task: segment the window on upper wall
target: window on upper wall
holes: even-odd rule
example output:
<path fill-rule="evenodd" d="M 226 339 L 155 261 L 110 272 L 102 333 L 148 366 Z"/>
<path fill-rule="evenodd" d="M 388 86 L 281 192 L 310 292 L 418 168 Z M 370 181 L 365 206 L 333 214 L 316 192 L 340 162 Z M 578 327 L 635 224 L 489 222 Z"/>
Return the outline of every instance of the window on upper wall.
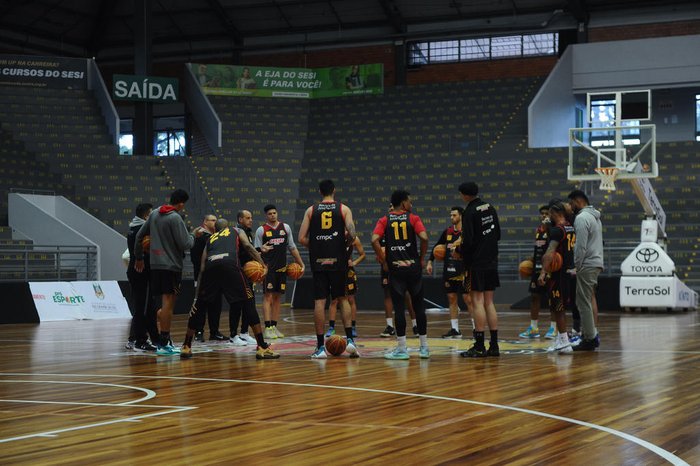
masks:
<path fill-rule="evenodd" d="M 434 63 L 455 62 L 520 57 L 526 56 L 557 55 L 559 48 L 558 33 L 546 33 L 542 34 L 531 34 L 487 37 L 452 40 L 417 42 L 408 43 L 408 66 L 414 66 Z"/>

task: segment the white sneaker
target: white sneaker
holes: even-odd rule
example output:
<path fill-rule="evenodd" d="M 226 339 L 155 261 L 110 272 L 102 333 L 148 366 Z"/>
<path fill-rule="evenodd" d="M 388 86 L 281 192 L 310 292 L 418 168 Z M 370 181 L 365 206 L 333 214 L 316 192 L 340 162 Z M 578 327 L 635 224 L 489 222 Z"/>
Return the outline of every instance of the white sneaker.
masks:
<path fill-rule="evenodd" d="M 276 338 L 283 338 L 286 336 L 281 332 L 280 332 L 278 328 L 275 326 L 272 327 L 272 328 L 276 336 Z"/>
<path fill-rule="evenodd" d="M 125 345 L 125 349 L 130 350 L 135 350 L 135 341 L 133 341 L 129 340 Z"/>
<path fill-rule="evenodd" d="M 266 327 L 263 332 L 263 336 L 265 340 L 276 339 L 277 337 L 273 327 Z"/>
<path fill-rule="evenodd" d="M 239 335 L 236 335 L 228 340 L 234 346 L 247 346 L 248 342 L 242 339 Z"/>
<path fill-rule="evenodd" d="M 356 346 L 353 340 L 348 340 L 346 348 L 346 352 L 349 354 L 350 358 L 359 358 L 360 356 Z"/>
<path fill-rule="evenodd" d="M 250 345 L 257 345 L 257 340 L 253 337 L 251 336 L 247 333 L 242 333 L 239 335 L 241 339 L 248 343 Z"/>
<path fill-rule="evenodd" d="M 573 349 L 569 341 L 562 341 L 557 339 L 554 344 L 547 348 L 547 352 L 552 353 L 554 352 L 559 353 L 572 353 Z"/>

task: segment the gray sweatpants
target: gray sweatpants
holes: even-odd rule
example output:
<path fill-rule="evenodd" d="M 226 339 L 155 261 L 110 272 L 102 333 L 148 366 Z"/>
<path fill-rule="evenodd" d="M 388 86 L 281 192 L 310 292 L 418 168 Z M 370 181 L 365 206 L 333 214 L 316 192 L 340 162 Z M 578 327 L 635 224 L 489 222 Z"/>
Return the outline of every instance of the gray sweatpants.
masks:
<path fill-rule="evenodd" d="M 597 330 L 595 326 L 592 303 L 593 296 L 599 275 L 603 269 L 591 267 L 585 267 L 576 271 L 576 304 L 581 316 L 581 320 L 584 339 L 593 339 L 597 334 Z"/>

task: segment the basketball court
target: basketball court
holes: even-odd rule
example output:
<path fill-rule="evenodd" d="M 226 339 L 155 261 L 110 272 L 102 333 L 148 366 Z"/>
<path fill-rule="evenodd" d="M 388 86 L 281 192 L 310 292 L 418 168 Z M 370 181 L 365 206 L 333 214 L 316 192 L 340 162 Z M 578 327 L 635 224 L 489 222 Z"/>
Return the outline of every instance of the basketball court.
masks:
<path fill-rule="evenodd" d="M 515 337 L 528 318 L 527 313 L 500 309 L 501 357 L 472 360 L 458 356 L 472 340 L 443 340 L 438 337 L 449 325 L 448 313 L 429 312 L 430 360 L 418 359 L 418 341 L 409 337 L 410 361 L 387 361 L 382 356 L 396 341 L 377 337 L 385 325 L 382 312 L 360 312 L 357 341 L 362 358 L 352 360 L 346 355 L 319 361 L 309 359 L 314 347 L 312 311 L 284 311 L 281 327 L 287 336 L 273 345 L 283 355 L 277 360 L 256 361 L 253 349 L 212 342 L 195 345 L 193 359 L 130 352 L 123 349 L 129 321 L 47 322 L 40 325 L 11 325 L 4 327 L 6 353 L 0 365 L 0 441 L 3 445 L 0 461 L 4 464 L 131 464 L 148 462 L 218 464 L 240 461 L 250 464 L 387 463 L 395 460 L 407 464 L 461 463 L 502 464 L 567 463 L 584 461 L 589 464 L 699 464 L 700 452 L 696 440 L 699 415 L 694 371 L 700 364 L 700 328 L 696 314 L 600 313 L 601 348 L 598 352 L 557 355 L 547 353 L 548 339 L 523 340 Z M 179 343 L 186 323 L 182 316 L 176 316 L 174 338 Z"/>

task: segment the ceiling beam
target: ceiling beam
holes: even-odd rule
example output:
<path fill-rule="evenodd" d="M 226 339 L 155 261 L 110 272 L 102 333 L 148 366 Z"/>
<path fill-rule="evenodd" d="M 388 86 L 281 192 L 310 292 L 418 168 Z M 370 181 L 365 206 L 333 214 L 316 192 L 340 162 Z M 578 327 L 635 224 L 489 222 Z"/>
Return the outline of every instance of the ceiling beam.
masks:
<path fill-rule="evenodd" d="M 285 14 L 281 7 L 276 0 L 272 1 L 273 6 L 277 9 L 280 14 L 281 17 L 287 25 L 287 27 L 291 30 L 293 27 L 291 23 Z"/>
<path fill-rule="evenodd" d="M 343 23 L 339 15 L 332 2 L 332 0 L 328 0 L 328 5 L 330 9 L 334 15 L 337 21 L 339 28 L 343 29 Z"/>
<path fill-rule="evenodd" d="M 394 0 L 379 0 L 379 2 L 385 15 L 394 29 L 398 33 L 405 33 L 407 29 L 407 25 L 402 16 L 401 12 L 396 4 Z"/>
<path fill-rule="evenodd" d="M 239 30 L 235 26 L 234 22 L 218 0 L 206 0 L 212 10 L 214 10 L 215 15 L 230 37 L 233 41 L 234 45 L 239 46 L 243 44 L 243 37 Z"/>
<path fill-rule="evenodd" d="M 588 23 L 590 18 L 590 14 L 585 5 L 585 0 L 567 0 L 567 7 L 579 23 Z"/>
<path fill-rule="evenodd" d="M 98 5 L 96 18 L 93 21 L 93 27 L 86 40 L 85 47 L 91 56 L 97 56 L 103 42 L 103 38 L 112 15 L 116 2 L 108 0 L 100 0 Z"/>

